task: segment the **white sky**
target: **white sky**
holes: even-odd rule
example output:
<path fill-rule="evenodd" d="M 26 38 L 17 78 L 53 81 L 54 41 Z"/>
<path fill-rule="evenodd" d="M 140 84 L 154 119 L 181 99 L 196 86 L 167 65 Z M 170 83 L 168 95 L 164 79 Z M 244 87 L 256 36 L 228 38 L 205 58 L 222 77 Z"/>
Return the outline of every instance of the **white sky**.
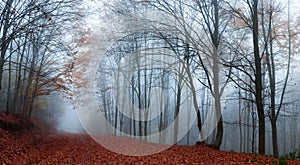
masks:
<path fill-rule="evenodd" d="M 99 17 L 101 14 L 101 9 L 105 3 L 112 3 L 112 1 L 98 0 L 82 0 L 84 1 L 83 6 L 84 10 L 88 10 L 86 11 L 92 13 L 90 14 L 89 14 L 87 19 L 88 21 L 88 22 L 87 26 L 91 27 L 99 25 L 100 21 Z M 295 18 L 298 16 L 300 16 L 300 0 L 290 0 L 291 2 L 291 16 Z M 284 4 L 286 8 L 285 9 L 286 11 L 284 12 L 287 12 L 287 6 L 288 0 L 272 0 L 274 1 L 278 1 L 283 4 Z"/>

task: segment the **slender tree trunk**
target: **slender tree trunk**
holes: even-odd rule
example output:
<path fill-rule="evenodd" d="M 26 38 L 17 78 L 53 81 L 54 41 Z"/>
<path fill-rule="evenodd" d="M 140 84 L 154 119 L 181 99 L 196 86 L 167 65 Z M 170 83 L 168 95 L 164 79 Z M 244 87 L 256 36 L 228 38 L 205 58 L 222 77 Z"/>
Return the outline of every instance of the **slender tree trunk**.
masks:
<path fill-rule="evenodd" d="M 31 100 L 33 99 L 32 95 L 33 87 L 33 83 L 35 63 L 37 57 L 37 53 L 38 53 L 36 45 L 33 45 L 33 47 L 32 56 L 33 56 L 31 60 L 30 69 L 29 73 L 28 80 L 24 97 L 24 102 L 23 115 L 24 117 L 28 116 Z"/>
<path fill-rule="evenodd" d="M 167 101 L 166 99 L 167 103 L 163 104 L 164 102 L 162 101 L 164 96 L 164 94 L 161 94 L 160 97 L 161 97 L 160 102 L 160 107 L 161 115 L 159 115 L 159 132 L 162 132 L 164 128 L 165 111 L 168 107 L 167 108 L 168 103 L 168 99 Z M 168 72 L 165 71 L 167 70 L 163 70 L 163 72 L 160 82 L 161 80 L 161 84 L 164 90 L 165 88 L 166 90 L 166 95 L 169 96 L 168 90 L 168 86 L 169 82 Z M 160 145 L 161 144 L 164 142 L 163 139 L 162 135 L 164 134 L 160 134 L 159 141 Z"/>
<path fill-rule="evenodd" d="M 135 117 L 134 104 L 131 111 L 132 113 L 132 119 L 131 119 L 133 126 L 133 135 L 136 136 L 137 135 L 136 130 L 136 122 Z M 135 83 L 134 82 L 135 80 L 133 76 L 132 80 L 133 78 L 132 83 L 132 101 L 133 105 L 135 102 L 135 98 L 134 94 L 135 90 L 134 91 L 135 87 Z"/>
<path fill-rule="evenodd" d="M 254 57 L 255 61 L 255 88 L 256 94 L 255 92 L 258 117 L 259 125 L 259 142 L 258 153 L 261 154 L 265 154 L 265 119 L 263 103 L 262 90 L 263 90 L 262 83 L 262 77 L 261 60 L 259 50 L 259 40 L 258 35 L 259 37 L 258 26 L 258 0 L 253 0 L 252 8 L 253 12 L 252 15 L 253 27 L 252 31 L 253 35 Z"/>
<path fill-rule="evenodd" d="M 114 126 L 115 130 L 114 135 L 117 135 L 118 125 L 118 117 L 119 113 L 118 112 L 119 110 L 117 106 L 115 108 L 115 114 L 114 118 L 115 116 L 114 121 Z"/>
<path fill-rule="evenodd" d="M 180 68 L 181 64 L 179 64 L 179 68 L 178 81 L 177 85 L 176 102 L 174 116 L 174 133 L 173 137 L 174 139 L 174 143 L 177 143 L 178 139 L 178 128 L 179 122 L 178 115 L 180 110 L 181 100 L 182 86 L 182 82 L 184 71 L 184 66 L 182 69 L 181 66 Z"/>
<path fill-rule="evenodd" d="M 270 118 L 272 131 L 272 135 L 273 153 L 275 157 L 279 156 L 278 142 L 277 129 L 277 119 L 283 103 L 285 93 L 288 80 L 289 76 L 290 65 L 291 49 L 291 40 L 290 21 L 290 0 L 288 2 L 288 51 L 288 63 L 286 75 L 281 93 L 279 106 L 276 112 L 275 101 L 276 84 L 275 79 L 275 65 L 273 51 L 273 45 L 272 41 L 273 37 L 272 32 L 273 30 L 271 22 L 272 20 L 272 11 L 270 8 L 270 19 L 269 17 L 270 23 L 269 27 L 270 39 L 270 59 L 267 59 L 271 61 L 270 65 L 270 69 L 269 69 L 272 74 L 272 76 L 270 76 L 271 94 L 271 113 Z"/>
<path fill-rule="evenodd" d="M 14 95 L 13 102 L 13 106 L 12 110 L 14 114 L 17 110 L 17 106 L 18 108 L 17 104 L 18 98 L 20 101 L 20 97 L 18 97 L 20 90 L 22 74 L 22 66 L 25 53 L 28 34 L 26 34 L 24 43 L 20 59 L 18 62 L 19 62 L 17 70 L 17 74 L 15 90 Z"/>
<path fill-rule="evenodd" d="M 10 54 L 9 58 L 9 62 L 8 66 L 9 64 L 8 77 L 8 83 L 7 92 L 6 107 L 6 115 L 8 115 L 11 110 L 10 104 L 11 100 L 11 75 L 12 71 L 11 68 L 12 70 L 11 66 L 12 62 L 11 58 L 12 58 Z M 10 53 L 12 53 L 11 51 Z"/>
<path fill-rule="evenodd" d="M 220 80 L 219 70 L 220 60 L 218 52 L 219 46 L 219 4 L 218 0 L 213 0 L 212 3 L 213 3 L 214 13 L 214 30 L 212 38 L 213 46 L 213 93 L 215 108 L 216 113 L 216 117 L 218 121 L 217 128 L 217 132 L 215 140 L 213 144 L 215 148 L 220 149 L 222 143 L 223 133 L 223 123 L 221 109 L 221 96 L 219 84 L 220 82 L 219 78 Z"/>
<path fill-rule="evenodd" d="M 276 78 L 274 58 L 273 51 L 273 33 L 272 22 L 273 12 L 271 7 L 269 13 L 268 32 L 266 31 L 265 24 L 265 19 L 264 8 L 263 3 L 261 9 L 262 11 L 262 29 L 264 38 L 265 46 L 266 61 L 268 72 L 270 88 L 270 112 L 269 117 L 271 122 L 272 134 L 273 154 L 276 157 L 278 157 L 278 150 L 277 133 L 277 129 L 276 125 L 277 119 L 275 112 L 276 112 L 276 104 L 275 100 L 276 94 L 275 96 L 276 88 Z M 271 5 L 272 1 L 270 1 Z"/>
<path fill-rule="evenodd" d="M 140 140 L 142 140 L 143 132 L 143 124 L 142 117 L 143 119 L 142 112 L 142 92 L 141 77 L 140 68 L 141 70 L 140 61 L 140 57 L 141 57 L 139 53 L 140 52 L 137 52 L 136 57 L 137 72 L 138 76 L 137 82 L 138 88 L 137 92 L 138 106 L 138 111 L 139 119 L 138 123 L 139 123 L 138 125 Z M 137 43 L 139 41 L 135 41 L 135 49 L 136 51 L 138 47 Z"/>
<path fill-rule="evenodd" d="M 251 113 L 252 119 L 252 141 L 251 145 L 252 149 L 252 153 L 255 153 L 256 151 L 256 146 L 255 148 L 256 140 L 255 134 L 256 130 L 256 122 L 255 115 L 253 107 L 253 104 L 251 107 L 252 111 L 252 115 Z"/>
<path fill-rule="evenodd" d="M 192 75 L 191 71 L 189 67 L 190 51 L 190 46 L 187 39 L 186 38 L 185 54 L 186 70 L 188 77 L 190 87 L 191 93 L 192 91 L 193 104 L 195 111 L 197 115 L 197 126 L 200 136 L 202 136 L 201 133 L 202 125 L 201 114 L 199 109 L 199 105 L 198 105 L 196 89 L 194 84 Z"/>
<path fill-rule="evenodd" d="M 214 142 L 214 146 L 216 149 L 220 149 L 222 143 L 223 135 L 223 122 L 221 113 L 221 109 L 220 98 L 215 98 L 215 104 L 217 112 L 217 119 L 219 116 L 219 118 L 217 126 L 217 131 L 216 138 Z"/>
<path fill-rule="evenodd" d="M 238 128 L 239 126 L 239 137 L 240 135 L 239 140 L 239 148 L 240 152 L 243 152 L 243 136 L 242 124 L 242 120 L 241 117 L 242 119 L 242 114 L 241 110 L 242 106 L 241 105 L 242 101 L 241 96 L 241 90 L 239 87 L 238 94 L 238 102 L 239 118 L 239 123 Z M 244 142 L 245 144 L 247 141 Z"/>
<path fill-rule="evenodd" d="M 273 120 L 271 120 L 272 136 L 272 137 L 273 153 L 274 157 L 278 157 L 279 156 L 278 145 L 277 130 L 277 126 L 276 124 L 277 122 Z"/>

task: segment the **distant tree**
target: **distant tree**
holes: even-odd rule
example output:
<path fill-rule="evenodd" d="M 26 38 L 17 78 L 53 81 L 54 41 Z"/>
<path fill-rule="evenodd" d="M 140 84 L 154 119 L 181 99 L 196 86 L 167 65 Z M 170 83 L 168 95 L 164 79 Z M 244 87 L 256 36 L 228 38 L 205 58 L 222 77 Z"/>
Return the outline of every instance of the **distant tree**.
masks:
<path fill-rule="evenodd" d="M 277 132 L 276 123 L 281 107 L 284 102 L 284 98 L 288 82 L 290 64 L 291 52 L 289 48 L 291 45 L 291 35 L 288 21 L 284 21 L 280 20 L 280 17 L 285 17 L 279 15 L 279 5 L 276 5 L 273 1 L 261 2 L 255 0 L 236 4 L 236 7 L 232 7 L 234 15 L 233 23 L 235 27 L 236 31 L 244 31 L 239 39 L 237 44 L 232 43 L 231 47 L 238 56 L 237 60 L 232 61 L 228 66 L 236 69 L 241 75 L 235 75 L 235 79 L 232 79 L 239 88 L 251 93 L 255 96 L 254 100 L 248 100 L 256 103 L 259 128 L 259 138 L 258 151 L 261 155 L 265 153 L 265 113 L 268 113 L 271 123 L 274 156 L 278 156 Z M 278 71 L 282 70 L 284 65 L 286 66 L 286 76 L 282 81 L 277 78 Z M 287 62 L 281 61 L 276 63 L 275 61 L 281 58 L 287 58 Z M 251 81 L 249 82 L 244 79 L 245 75 Z M 249 40 L 252 40 L 252 46 L 249 47 Z M 282 47 L 282 42 L 286 43 L 286 47 Z M 251 30 L 251 36 L 246 34 Z M 276 49 L 281 47 L 281 50 Z M 281 94 L 277 94 L 278 91 Z"/>
<path fill-rule="evenodd" d="M 259 39 L 259 11 L 258 0 L 252 0 L 250 1 L 238 3 L 236 6 L 232 6 L 232 11 L 234 14 L 234 21 L 240 25 L 238 26 L 246 26 L 251 31 L 251 35 L 252 45 L 253 50 L 250 49 L 252 55 L 251 56 L 247 54 L 247 47 L 242 47 L 241 52 L 235 50 L 235 52 L 239 52 L 240 58 L 236 58 L 240 60 L 235 60 L 235 64 L 231 62 L 232 63 L 227 66 L 234 67 L 248 77 L 251 81 L 250 83 L 246 83 L 240 76 L 236 78 L 247 84 L 246 88 L 242 86 L 239 82 L 232 79 L 236 84 L 237 86 L 254 94 L 257 111 L 259 127 L 259 138 L 258 150 L 259 154 L 265 154 L 265 119 L 263 99 L 263 86 L 262 75 L 263 77 L 262 62 L 259 44 L 260 44 Z M 241 47 L 237 48 L 241 50 Z"/>
<path fill-rule="evenodd" d="M 280 17 L 280 6 L 274 1 L 270 0 L 269 3 L 261 3 L 261 21 L 264 49 L 264 62 L 266 66 L 267 80 L 266 84 L 267 88 L 266 94 L 268 107 L 268 115 L 270 119 L 272 132 L 272 138 L 273 154 L 275 157 L 279 157 L 277 134 L 277 120 L 282 107 L 287 89 L 289 75 L 290 73 L 290 65 L 292 50 L 291 51 L 292 43 L 292 37 L 290 25 L 290 0 L 288 3 L 288 12 L 287 21 L 281 22 Z M 286 68 L 286 72 L 285 79 L 281 80 L 277 78 L 278 72 L 284 68 Z M 286 64 L 282 62 L 279 63 L 275 61 L 281 58 L 287 58 Z M 282 47 L 278 42 L 284 42 L 287 46 Z M 281 49 L 281 51 L 276 51 L 277 47 Z M 281 94 L 275 94 L 279 92 Z M 286 65 L 286 67 L 283 66 Z"/>
<path fill-rule="evenodd" d="M 163 1 L 157 0 L 150 3 L 159 10 L 167 14 L 174 22 L 167 23 L 163 22 L 155 22 L 158 24 L 162 24 L 167 28 L 174 29 L 174 32 L 179 34 L 185 38 L 190 47 L 196 51 L 199 64 L 205 75 L 201 83 L 206 87 L 207 87 L 214 99 L 214 104 L 215 114 L 218 120 L 217 129 L 217 133 L 214 142 L 214 146 L 219 149 L 222 143 L 223 131 L 223 123 L 221 109 L 222 109 L 221 100 L 224 90 L 229 79 L 221 74 L 224 69 L 221 64 L 226 58 L 222 52 L 226 52 L 225 45 L 222 45 L 223 36 L 231 15 L 224 10 L 227 4 L 225 1 L 214 0 L 210 2 L 200 0 L 192 1 L 187 3 L 181 0 L 167 1 Z M 198 127 L 200 133 L 201 131 L 201 124 L 198 119 Z M 230 69 L 225 72 L 230 75 Z M 187 58 L 189 58 L 188 54 Z M 225 80 L 221 79 L 225 78 Z"/>

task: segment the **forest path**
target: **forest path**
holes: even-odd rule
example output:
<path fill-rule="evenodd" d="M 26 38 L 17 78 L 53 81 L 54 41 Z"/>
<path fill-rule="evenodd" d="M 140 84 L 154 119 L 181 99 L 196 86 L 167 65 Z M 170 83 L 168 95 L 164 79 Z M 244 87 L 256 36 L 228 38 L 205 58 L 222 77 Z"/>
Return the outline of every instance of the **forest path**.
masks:
<path fill-rule="evenodd" d="M 57 133 L 29 124 L 18 119 L 8 118 L 0 116 L 0 165 L 15 164 L 226 164 L 224 165 L 231 164 L 277 164 L 278 160 L 271 157 L 249 154 L 230 152 L 219 151 L 212 148 L 205 144 L 202 144 L 194 146 L 181 146 L 175 145 L 164 151 L 154 154 L 146 156 L 127 156 L 115 153 L 108 150 L 96 142 L 87 134 L 79 134 Z M 147 150 L 156 145 L 153 144 L 145 144 L 126 138 L 120 138 L 107 136 L 103 136 L 108 143 L 118 140 L 122 144 L 126 143 L 133 147 L 140 146 L 143 150 Z M 289 161 L 289 164 L 300 164 L 300 161 Z M 133 148 L 125 148 L 129 150 Z"/>

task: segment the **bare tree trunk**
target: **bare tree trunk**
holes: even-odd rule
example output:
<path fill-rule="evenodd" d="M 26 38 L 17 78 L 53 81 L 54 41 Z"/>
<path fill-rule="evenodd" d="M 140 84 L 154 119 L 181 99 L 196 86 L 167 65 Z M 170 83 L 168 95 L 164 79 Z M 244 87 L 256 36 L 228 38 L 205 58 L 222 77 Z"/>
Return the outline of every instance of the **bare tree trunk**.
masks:
<path fill-rule="evenodd" d="M 11 79 L 12 67 L 11 69 L 12 62 L 12 58 L 10 54 L 9 58 L 9 62 L 8 66 L 9 64 L 8 77 L 8 83 L 7 92 L 6 107 L 6 115 L 8 115 L 11 110 L 10 104 L 11 100 Z M 13 53 L 11 52 L 10 52 L 11 54 Z"/>
<path fill-rule="evenodd" d="M 214 142 L 214 147 L 218 149 L 220 149 L 221 143 L 222 145 L 223 131 L 223 123 L 221 109 L 221 96 L 219 84 L 220 83 L 219 76 L 219 72 L 220 58 L 218 53 L 219 43 L 219 7 L 218 0 L 214 0 L 212 1 L 214 8 L 214 30 L 212 38 L 213 46 L 213 85 L 214 83 L 213 88 L 214 88 L 213 93 L 214 101 L 215 105 L 215 109 L 218 121 L 217 127 L 217 131 L 216 138 Z"/>
<path fill-rule="evenodd" d="M 180 66 L 184 64 L 179 63 L 179 68 L 178 79 L 177 87 L 176 100 L 174 116 L 174 133 L 173 137 L 174 141 L 172 142 L 177 143 L 178 139 L 178 128 L 179 122 L 178 117 L 177 119 L 180 110 L 181 102 L 182 85 L 182 82 L 184 74 L 184 66 L 182 69 Z"/>
<path fill-rule="evenodd" d="M 255 153 L 256 151 L 256 145 L 255 147 L 256 141 L 255 133 L 256 131 L 256 122 L 255 115 L 253 107 L 253 103 L 251 107 L 252 111 L 251 115 L 252 117 L 252 141 L 251 145 L 252 149 L 252 153 Z"/>
<path fill-rule="evenodd" d="M 32 95 L 33 85 L 33 81 L 35 69 L 35 64 L 38 52 L 37 44 L 36 46 L 34 42 L 33 44 L 32 49 L 32 57 L 30 65 L 29 73 L 26 88 L 25 90 L 24 101 L 23 115 L 24 117 L 28 117 L 29 113 L 30 104 L 32 99 L 33 99 Z M 33 40 L 34 40 L 33 34 L 30 34 L 33 36 L 29 37 Z"/>
<path fill-rule="evenodd" d="M 241 96 L 241 90 L 239 87 L 238 94 L 238 103 L 239 119 L 239 126 L 238 124 L 239 130 L 239 137 L 240 135 L 239 140 L 239 148 L 240 152 L 243 152 L 243 136 L 242 125 L 242 121 L 241 117 L 242 119 L 242 114 L 241 110 L 242 106 L 241 105 L 242 101 Z M 244 142 L 244 143 L 245 144 L 247 141 Z"/>
<path fill-rule="evenodd" d="M 15 89 L 13 101 L 13 106 L 12 110 L 14 114 L 16 112 L 18 107 L 17 105 L 17 101 L 22 99 L 20 99 L 19 95 L 18 97 L 20 90 L 21 85 L 22 71 L 22 67 L 23 61 L 25 54 L 26 46 L 27 44 L 28 34 L 26 34 L 24 44 L 22 49 L 22 53 L 20 55 L 20 60 L 18 62 L 19 64 L 18 65 L 17 72 Z"/>
<path fill-rule="evenodd" d="M 213 98 L 215 99 L 216 112 L 217 118 L 219 118 L 217 126 L 217 131 L 216 138 L 214 142 L 214 146 L 216 149 L 220 149 L 221 143 L 222 145 L 223 131 L 223 122 L 221 112 L 221 110 L 220 97 L 215 98 L 217 97 Z"/>
<path fill-rule="evenodd" d="M 277 121 L 275 112 L 276 110 L 276 105 L 275 99 L 276 95 L 275 94 L 276 86 L 275 82 L 276 80 L 275 76 L 276 76 L 275 70 L 273 50 L 273 46 L 272 42 L 273 38 L 272 21 L 273 13 L 272 9 L 270 9 L 269 14 L 268 31 L 266 31 L 265 24 L 265 16 L 264 5 L 262 4 L 261 10 L 262 10 L 261 14 L 262 20 L 262 29 L 264 40 L 266 56 L 266 61 L 268 72 L 270 88 L 270 112 L 269 117 L 271 122 L 272 134 L 273 154 L 276 157 L 278 157 L 278 149 L 277 136 L 277 132 L 276 121 Z"/>
<path fill-rule="evenodd" d="M 135 116 L 134 105 L 133 105 L 131 112 L 132 112 L 132 121 L 131 119 L 133 126 L 133 135 L 136 136 L 137 135 L 136 130 L 136 123 Z M 132 83 L 132 102 L 133 104 L 135 103 L 135 99 L 134 95 L 135 89 L 134 91 L 135 87 L 134 81 L 135 81 L 133 76 L 132 80 L 133 78 Z"/>
<path fill-rule="evenodd" d="M 277 132 L 277 128 L 276 124 L 277 122 L 273 120 L 271 120 L 272 136 L 273 153 L 274 158 L 275 157 L 278 157 L 279 156 L 278 143 Z"/>
<path fill-rule="evenodd" d="M 284 96 L 285 94 L 288 81 L 290 69 L 291 51 L 291 38 L 290 19 L 290 0 L 288 2 L 288 63 L 287 68 L 286 75 L 281 93 L 279 105 L 276 112 L 275 103 L 275 94 L 276 90 L 275 85 L 276 85 L 275 78 L 275 65 L 274 61 L 273 48 L 272 41 L 270 42 L 271 60 L 272 68 L 273 80 L 274 81 L 270 82 L 273 88 L 273 90 L 271 90 L 271 96 L 273 96 L 271 102 L 271 116 L 270 116 L 272 131 L 272 135 L 273 153 L 275 157 L 278 157 L 279 155 L 278 143 L 277 130 L 277 121 L 279 113 L 283 104 Z M 273 29 L 272 28 L 270 24 L 270 39 L 272 40 L 273 37 L 272 32 Z M 273 15 L 270 15 L 270 23 L 271 21 L 271 16 Z"/>
<path fill-rule="evenodd" d="M 254 57 L 255 61 L 255 88 L 256 94 L 255 92 L 258 117 L 259 125 L 259 142 L 258 153 L 261 154 L 265 154 L 265 120 L 263 103 L 262 90 L 263 90 L 262 83 L 262 77 L 261 60 L 259 50 L 259 41 L 258 22 L 258 0 L 253 0 L 252 9 L 252 15 L 253 27 L 252 31 L 253 35 Z"/>

